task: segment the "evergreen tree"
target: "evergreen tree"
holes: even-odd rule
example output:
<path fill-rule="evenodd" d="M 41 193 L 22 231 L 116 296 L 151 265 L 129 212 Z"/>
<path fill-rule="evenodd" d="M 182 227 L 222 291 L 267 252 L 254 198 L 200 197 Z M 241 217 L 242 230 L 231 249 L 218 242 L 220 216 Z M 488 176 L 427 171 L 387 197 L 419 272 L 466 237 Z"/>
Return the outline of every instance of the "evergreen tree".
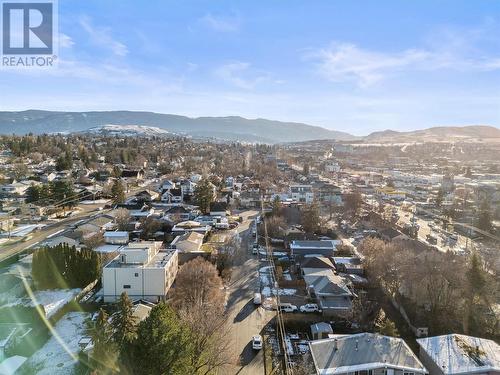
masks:
<path fill-rule="evenodd" d="M 40 198 L 40 189 L 39 187 L 35 185 L 31 185 L 26 191 L 26 200 L 25 198 L 26 203 L 30 203 L 38 201 Z"/>
<path fill-rule="evenodd" d="M 52 198 L 56 201 L 61 202 L 59 201 L 64 201 L 64 206 L 73 206 L 77 203 L 73 201 L 75 193 L 72 182 L 68 180 L 58 180 L 51 183 L 51 189 Z"/>
<path fill-rule="evenodd" d="M 492 227 L 492 219 L 490 211 L 490 205 L 488 201 L 484 199 L 481 203 L 477 219 L 477 226 L 481 229 L 487 231 L 491 231 Z"/>
<path fill-rule="evenodd" d="M 127 345 L 123 352 L 127 355 L 126 362 L 134 374 L 142 375 L 157 374 L 183 375 L 193 373 L 190 369 L 190 361 L 193 351 L 191 336 L 189 331 L 180 321 L 178 317 L 172 309 L 164 303 L 162 301 L 152 309 L 150 315 L 138 325 L 137 337 L 134 341 Z"/>
<path fill-rule="evenodd" d="M 398 337 L 399 333 L 396 327 L 395 323 L 387 319 L 385 319 L 380 326 L 378 330 L 380 334 L 387 336 Z"/>
<path fill-rule="evenodd" d="M 214 201 L 213 190 L 212 186 L 209 180 L 205 177 L 200 180 L 195 189 L 194 195 L 196 203 L 204 214 L 208 213 L 210 208 L 210 204 Z"/>
<path fill-rule="evenodd" d="M 133 306 L 132 302 L 126 292 L 123 292 L 120 297 L 117 303 L 117 312 L 112 317 L 111 324 L 113 328 L 113 340 L 117 345 L 120 350 L 123 349 L 126 344 L 132 342 L 136 338 L 137 328 L 135 318 L 132 310 Z"/>
<path fill-rule="evenodd" d="M 113 184 L 111 189 L 111 193 L 112 199 L 115 204 L 122 203 L 124 202 L 126 198 L 124 189 L 123 185 L 120 180 L 115 180 Z"/>
<path fill-rule="evenodd" d="M 53 247 L 44 247 L 39 249 L 33 254 L 32 271 L 32 276 L 36 286 L 39 289 L 70 288 L 82 288 L 100 278 L 101 274 L 101 260 L 99 254 L 89 249 L 85 249 L 78 250 L 65 244 L 61 244 Z"/>
<path fill-rule="evenodd" d="M 102 309 L 100 309 L 96 321 L 90 323 L 89 335 L 91 336 L 94 345 L 91 353 L 89 357 L 89 362 L 88 364 L 90 368 L 100 374 L 110 374 L 116 372 L 116 368 L 117 352 L 116 347 L 111 339 L 111 328 L 108 319 L 108 314 Z"/>
<path fill-rule="evenodd" d="M 435 198 L 435 203 L 437 207 L 441 207 L 444 197 L 444 191 L 441 189 L 439 189 L 437 193 L 436 200 Z"/>
<path fill-rule="evenodd" d="M 272 204 L 272 215 L 275 216 L 279 216 L 281 211 L 282 206 L 281 201 L 279 196 L 276 196 L 273 201 Z"/>
<path fill-rule="evenodd" d="M 307 233 L 313 233 L 319 230 L 320 224 L 320 216 L 318 204 L 314 203 L 313 204 L 306 206 L 302 213 L 302 217 L 301 222 L 304 229 Z"/>

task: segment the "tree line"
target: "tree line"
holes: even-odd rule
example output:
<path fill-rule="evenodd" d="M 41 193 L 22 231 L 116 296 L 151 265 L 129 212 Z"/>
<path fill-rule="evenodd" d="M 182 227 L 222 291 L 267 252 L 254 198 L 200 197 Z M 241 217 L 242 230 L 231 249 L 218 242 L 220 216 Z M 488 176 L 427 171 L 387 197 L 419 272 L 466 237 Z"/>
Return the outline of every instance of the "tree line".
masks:
<path fill-rule="evenodd" d="M 83 288 L 101 277 L 101 260 L 99 254 L 92 250 L 85 248 L 78 250 L 73 246 L 64 243 L 52 247 L 46 246 L 35 251 L 33 255 L 32 270 L 32 276 L 37 289 L 78 288 Z"/>
<path fill-rule="evenodd" d="M 365 257 L 365 264 L 368 276 L 373 283 L 381 288 L 388 295 L 403 303 L 409 315 L 414 315 L 414 318 L 427 323 L 432 335 L 443 334 L 451 332 L 463 333 L 475 336 L 498 338 L 498 329 L 499 319 L 494 303 L 498 300 L 500 288 L 497 276 L 493 273 L 486 270 L 482 258 L 476 253 L 472 253 L 468 258 L 449 252 L 445 253 L 431 250 L 424 250 L 413 247 L 411 241 L 391 242 L 387 243 L 376 238 L 368 238 L 361 243 L 358 249 Z"/>

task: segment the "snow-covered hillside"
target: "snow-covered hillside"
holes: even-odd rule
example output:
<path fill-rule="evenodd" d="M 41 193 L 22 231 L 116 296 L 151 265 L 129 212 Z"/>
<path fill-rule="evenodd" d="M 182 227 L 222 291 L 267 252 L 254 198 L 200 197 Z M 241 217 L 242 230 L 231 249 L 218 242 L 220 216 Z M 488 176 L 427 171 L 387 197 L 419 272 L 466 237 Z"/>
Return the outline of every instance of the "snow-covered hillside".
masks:
<path fill-rule="evenodd" d="M 113 136 L 135 136 L 139 135 L 144 136 L 172 136 L 176 134 L 166 130 L 156 127 L 140 125 L 120 125 L 108 124 L 91 128 L 80 133 Z"/>

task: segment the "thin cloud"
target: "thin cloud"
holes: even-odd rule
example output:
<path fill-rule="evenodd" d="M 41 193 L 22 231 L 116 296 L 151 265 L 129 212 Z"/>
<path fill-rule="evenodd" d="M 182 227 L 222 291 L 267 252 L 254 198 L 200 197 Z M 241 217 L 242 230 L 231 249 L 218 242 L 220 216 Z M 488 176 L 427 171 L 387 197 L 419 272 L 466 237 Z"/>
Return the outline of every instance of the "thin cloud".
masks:
<path fill-rule="evenodd" d="M 81 17 L 79 22 L 82 27 L 87 33 L 93 43 L 100 46 L 111 50 L 114 55 L 122 57 L 127 55 L 129 51 L 127 46 L 121 42 L 114 39 L 111 34 L 111 29 L 108 27 L 100 27 L 93 25 L 90 18 L 86 16 Z"/>
<path fill-rule="evenodd" d="M 408 50 L 398 53 L 384 53 L 362 49 L 354 44 L 348 43 L 333 43 L 328 47 L 309 54 L 305 57 L 316 61 L 319 72 L 331 81 L 335 82 L 348 81 L 355 81 L 358 85 L 363 87 L 371 85 L 383 79 L 390 72 L 401 69 L 425 60 L 428 56 L 427 51 L 417 50 Z"/>
<path fill-rule="evenodd" d="M 231 17 L 215 16 L 210 13 L 208 13 L 200 19 L 203 24 L 211 29 L 215 31 L 222 32 L 234 32 L 239 30 L 240 26 L 240 22 L 239 17 Z"/>
<path fill-rule="evenodd" d="M 61 33 L 60 32 L 58 42 L 59 40 L 59 46 L 62 48 L 70 48 L 75 44 L 72 38 L 69 36 L 63 33 Z"/>
<path fill-rule="evenodd" d="M 258 84 L 268 79 L 269 75 L 267 73 L 259 72 L 252 72 L 250 68 L 251 68 L 251 64 L 247 62 L 236 61 L 231 63 L 225 64 L 216 69 L 215 75 L 224 81 L 233 85 L 239 88 L 245 89 L 249 90 L 254 88 Z"/>
<path fill-rule="evenodd" d="M 318 73 L 333 82 L 354 82 L 360 87 L 368 87 L 396 74 L 411 71 L 435 71 L 444 69 L 462 72 L 472 72 L 491 71 L 500 69 L 500 54 L 493 55 L 483 48 L 483 43 L 492 41 L 487 40 L 491 24 L 487 24 L 484 28 L 478 28 L 467 30 L 454 30 L 450 28 L 444 28 L 433 32 L 422 48 L 412 48 L 394 52 L 376 51 L 363 48 L 353 43 L 341 42 L 333 42 L 327 47 L 307 52 L 304 56 L 305 60 L 314 62 Z"/>

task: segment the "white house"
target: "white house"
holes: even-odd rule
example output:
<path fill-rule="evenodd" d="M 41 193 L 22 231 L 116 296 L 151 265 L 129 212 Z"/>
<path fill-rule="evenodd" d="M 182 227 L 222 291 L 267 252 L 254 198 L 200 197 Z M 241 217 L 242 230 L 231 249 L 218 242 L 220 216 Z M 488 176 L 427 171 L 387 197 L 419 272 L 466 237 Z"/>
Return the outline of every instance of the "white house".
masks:
<path fill-rule="evenodd" d="M 326 339 L 311 341 L 309 345 L 317 375 L 419 375 L 428 374 L 428 372 L 403 339 L 370 333 L 360 333 L 349 335 L 334 335 L 330 338 Z"/>
<path fill-rule="evenodd" d="M 24 195 L 28 189 L 31 185 L 39 185 L 40 183 L 36 181 L 25 181 L 21 182 L 14 182 L 10 184 L 7 184 L 0 186 L 0 192 L 5 194 L 14 195 Z"/>
<path fill-rule="evenodd" d="M 104 233 L 104 239 L 107 244 L 120 245 L 124 245 L 128 243 L 129 241 L 129 233 L 126 231 L 108 231 Z"/>
<path fill-rule="evenodd" d="M 332 160 L 328 160 L 325 165 L 325 168 L 326 172 L 335 173 L 337 173 L 341 171 L 341 168 L 337 161 Z"/>
<path fill-rule="evenodd" d="M 290 196 L 294 201 L 309 204 L 313 202 L 314 198 L 313 190 L 311 185 L 304 185 L 296 184 L 290 186 Z"/>
<path fill-rule="evenodd" d="M 416 340 L 420 347 L 420 351 L 419 355 L 420 359 L 429 371 L 430 375 L 470 375 L 474 374 L 489 375 L 500 374 L 500 345 L 492 340 L 457 334 L 450 334 L 439 336 L 422 338 Z"/>
<path fill-rule="evenodd" d="M 121 249 L 119 255 L 103 268 L 102 281 L 103 286 L 104 302 L 114 302 L 118 299 L 122 292 L 126 292 L 132 300 L 142 299 L 154 302 L 164 300 L 176 276 L 178 267 L 178 254 L 177 250 L 160 250 L 162 242 L 156 241 L 146 241 L 142 242 L 132 243 Z"/>

